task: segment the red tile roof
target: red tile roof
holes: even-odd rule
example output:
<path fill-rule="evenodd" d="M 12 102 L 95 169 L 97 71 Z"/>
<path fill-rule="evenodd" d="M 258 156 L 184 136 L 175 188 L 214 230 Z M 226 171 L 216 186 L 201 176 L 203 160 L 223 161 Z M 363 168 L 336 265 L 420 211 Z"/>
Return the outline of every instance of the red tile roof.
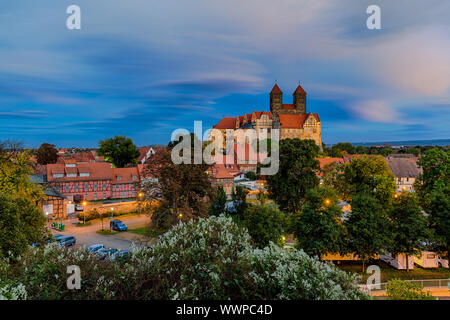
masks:
<path fill-rule="evenodd" d="M 234 177 L 229 171 L 227 167 L 225 165 L 221 164 L 215 164 L 210 169 L 212 173 L 214 179 L 233 179 Z"/>
<path fill-rule="evenodd" d="M 216 125 L 212 128 L 219 129 L 235 129 L 236 119 L 237 118 L 225 117 Z"/>
<path fill-rule="evenodd" d="M 104 163 L 101 162 L 97 163 L 77 163 L 75 167 L 66 167 L 65 164 L 58 163 L 54 164 L 47 164 L 47 178 L 49 182 L 64 181 L 72 181 L 99 180 L 103 180 L 112 179 L 112 169 L 110 163 Z M 77 172 L 77 177 L 69 177 L 65 176 L 62 178 L 54 178 L 53 175 L 55 173 L 74 173 Z M 79 173 L 90 173 L 89 177 L 80 177 Z"/>
<path fill-rule="evenodd" d="M 300 85 L 300 83 L 294 92 L 294 94 L 306 94 L 306 92 Z"/>
<path fill-rule="evenodd" d="M 276 83 L 270 93 L 271 94 L 282 94 L 282 92 L 280 88 L 279 88 L 277 84 Z"/>
<path fill-rule="evenodd" d="M 302 129 L 304 123 L 309 116 L 312 115 L 315 117 L 318 122 L 320 122 L 320 120 L 317 113 L 310 113 L 308 114 L 301 115 L 287 114 L 279 114 L 279 118 L 281 126 L 281 128 L 289 128 Z"/>
<path fill-rule="evenodd" d="M 112 171 L 112 178 L 113 183 L 134 183 L 138 182 L 138 176 L 139 172 L 137 167 L 132 167 L 128 168 L 113 168 Z M 133 176 L 137 178 L 133 180 Z M 120 181 L 117 177 L 121 177 Z"/>

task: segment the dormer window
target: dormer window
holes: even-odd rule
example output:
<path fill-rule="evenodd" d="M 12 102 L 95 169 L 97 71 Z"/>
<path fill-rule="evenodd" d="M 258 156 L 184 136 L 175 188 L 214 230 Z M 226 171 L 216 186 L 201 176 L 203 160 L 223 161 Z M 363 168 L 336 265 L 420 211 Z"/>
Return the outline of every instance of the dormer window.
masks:
<path fill-rule="evenodd" d="M 67 177 L 77 177 L 77 174 L 75 173 L 67 173 Z"/>
<path fill-rule="evenodd" d="M 63 178 L 64 176 L 64 174 L 62 173 L 54 173 L 53 176 L 53 178 Z"/>
<path fill-rule="evenodd" d="M 132 179 L 133 180 L 137 180 L 137 176 L 133 176 Z"/>
<path fill-rule="evenodd" d="M 80 177 L 89 177 L 90 175 L 90 173 L 88 172 L 80 172 Z"/>
<path fill-rule="evenodd" d="M 76 167 L 76 164 L 74 163 L 66 163 L 66 165 L 64 166 L 69 167 Z"/>
<path fill-rule="evenodd" d="M 117 176 L 117 180 L 119 181 L 123 179 L 122 178 L 121 176 Z"/>

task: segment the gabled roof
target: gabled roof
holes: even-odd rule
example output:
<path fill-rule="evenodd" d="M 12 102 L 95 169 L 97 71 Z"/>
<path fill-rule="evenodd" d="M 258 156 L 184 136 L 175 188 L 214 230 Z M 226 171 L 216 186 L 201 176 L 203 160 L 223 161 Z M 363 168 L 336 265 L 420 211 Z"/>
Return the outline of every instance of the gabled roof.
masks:
<path fill-rule="evenodd" d="M 234 116 L 233 118 L 229 117 L 225 117 L 216 125 L 212 128 L 219 129 L 235 129 L 236 122 L 236 118 Z"/>
<path fill-rule="evenodd" d="M 116 183 L 134 183 L 138 182 L 138 176 L 139 172 L 137 167 L 131 167 L 129 168 L 113 168 L 112 171 L 112 180 L 113 184 Z M 117 177 L 121 176 L 121 180 L 118 180 Z M 133 180 L 133 176 L 135 176 L 137 180 Z"/>
<path fill-rule="evenodd" d="M 294 92 L 294 94 L 305 94 L 306 96 L 306 91 L 299 85 L 301 84 L 299 84 Z"/>
<path fill-rule="evenodd" d="M 415 178 L 422 172 L 422 168 L 417 165 L 417 158 L 401 158 L 387 157 L 386 160 L 393 174 L 398 178 Z"/>
<path fill-rule="evenodd" d="M 278 115 L 279 117 L 281 128 L 288 129 L 292 128 L 297 129 L 302 129 L 303 127 L 304 122 L 308 119 L 309 116 L 314 116 L 319 123 L 320 121 L 318 114 L 314 113 L 310 113 L 308 114 L 301 115 L 287 114 L 280 114 Z"/>
<path fill-rule="evenodd" d="M 270 93 L 271 94 L 282 94 L 282 92 L 280 88 L 279 88 L 277 84 L 275 84 Z"/>

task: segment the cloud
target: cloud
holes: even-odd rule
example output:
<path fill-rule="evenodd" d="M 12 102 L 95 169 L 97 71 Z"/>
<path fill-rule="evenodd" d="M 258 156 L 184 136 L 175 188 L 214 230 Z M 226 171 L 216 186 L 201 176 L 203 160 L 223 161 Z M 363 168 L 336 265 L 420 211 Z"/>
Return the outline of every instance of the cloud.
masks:
<path fill-rule="evenodd" d="M 390 106 L 388 102 L 381 100 L 372 100 L 368 101 L 361 101 L 353 102 L 349 107 L 360 119 L 368 121 L 384 123 L 400 123 L 405 121 L 401 119 L 400 113 Z"/>

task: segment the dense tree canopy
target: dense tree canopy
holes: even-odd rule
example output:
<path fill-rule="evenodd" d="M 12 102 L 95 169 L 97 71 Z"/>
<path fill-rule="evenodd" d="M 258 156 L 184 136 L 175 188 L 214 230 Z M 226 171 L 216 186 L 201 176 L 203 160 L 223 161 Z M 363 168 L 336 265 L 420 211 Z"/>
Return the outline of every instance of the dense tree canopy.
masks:
<path fill-rule="evenodd" d="M 408 265 L 408 256 L 420 253 L 424 244 L 429 238 L 430 234 L 428 231 L 428 223 L 426 218 L 419 206 L 415 195 L 408 192 L 403 192 L 398 198 L 394 199 L 393 205 L 389 212 L 389 216 L 391 223 L 391 236 L 392 240 L 390 252 L 394 254 L 398 254 L 402 253 L 406 255 L 407 271 L 411 266 Z"/>
<path fill-rule="evenodd" d="M 351 203 L 352 211 L 348 218 L 344 222 L 348 232 L 347 246 L 348 252 L 357 254 L 363 262 L 363 272 L 364 270 L 364 263 L 370 258 L 388 248 L 390 244 L 391 235 L 389 232 L 389 222 L 388 217 L 384 213 L 382 207 L 374 196 L 368 193 L 357 193 L 353 198 Z"/>
<path fill-rule="evenodd" d="M 212 198 L 209 210 L 209 214 L 214 216 L 218 216 L 224 213 L 225 213 L 226 208 L 227 196 L 222 185 L 218 185 Z"/>
<path fill-rule="evenodd" d="M 394 176 L 385 160 L 380 156 L 363 156 L 353 158 L 350 163 L 338 165 L 336 169 L 330 174 L 335 176 L 329 180 L 334 188 L 339 192 L 341 197 L 346 201 L 350 201 L 355 194 L 363 192 L 373 195 L 384 207 L 389 205 L 391 201 L 396 188 Z"/>
<path fill-rule="evenodd" d="M 306 196 L 307 200 L 295 224 L 295 235 L 297 239 L 298 247 L 302 249 L 308 254 L 320 257 L 324 254 L 329 253 L 338 253 L 343 251 L 345 233 L 345 229 L 342 223 L 342 212 L 340 208 L 337 204 L 338 199 L 333 189 L 326 187 L 316 187 L 308 192 Z"/>
<path fill-rule="evenodd" d="M 10 145 L 4 145 L 0 149 L 0 256 L 10 253 L 16 257 L 25 251 L 26 247 L 34 242 L 41 240 L 45 236 L 43 229 L 45 222 L 45 218 L 43 212 L 36 205 L 38 201 L 42 199 L 44 195 L 42 189 L 37 185 L 29 181 L 32 171 L 29 153 L 13 147 Z"/>
<path fill-rule="evenodd" d="M 36 152 L 37 162 L 42 165 L 52 164 L 57 162 L 58 158 L 58 151 L 55 146 L 55 145 L 47 143 L 46 143 L 41 144 L 41 145 Z"/>
<path fill-rule="evenodd" d="M 313 140 L 288 139 L 284 139 L 280 141 L 279 161 L 280 160 L 279 170 L 276 174 L 267 177 L 267 185 L 269 193 L 269 197 L 273 199 L 279 206 L 282 211 L 293 213 L 299 212 L 305 199 L 306 192 L 310 189 L 318 185 L 319 180 L 316 174 L 319 170 L 319 162 L 315 159 L 319 152 L 319 148 Z"/>
<path fill-rule="evenodd" d="M 449 151 L 441 150 L 434 148 L 426 151 L 424 155 L 419 160 L 419 164 L 422 168 L 423 172 L 416 181 L 415 187 L 421 203 L 424 209 L 430 216 L 429 218 L 431 227 L 434 232 L 434 243 L 436 251 L 446 252 L 449 259 L 450 257 L 450 167 L 450 160 Z"/>
<path fill-rule="evenodd" d="M 129 164 L 135 164 L 140 154 L 139 149 L 135 145 L 131 139 L 124 136 L 115 136 L 115 137 L 100 141 L 99 144 L 99 149 L 98 151 L 99 155 L 104 156 L 106 161 L 113 163 L 114 167 L 120 168 L 124 167 Z"/>
<path fill-rule="evenodd" d="M 173 149 L 169 148 L 160 150 L 154 155 L 150 159 L 144 170 L 144 175 L 150 179 L 149 181 L 144 184 L 143 192 L 145 193 L 145 199 L 149 200 L 156 199 L 161 201 L 161 206 L 153 216 L 154 221 L 160 221 L 162 227 L 168 227 L 180 220 L 187 221 L 193 218 L 204 217 L 208 216 L 209 207 L 208 201 L 212 196 L 212 190 L 210 178 L 207 172 L 209 165 L 204 163 L 196 164 L 175 164 L 172 160 L 171 153 Z M 194 157 L 193 152 L 190 156 Z"/>
<path fill-rule="evenodd" d="M 276 206 L 268 204 L 264 204 L 262 205 L 254 205 L 247 208 L 244 213 L 241 222 L 247 229 L 255 245 L 260 248 L 268 246 L 270 242 L 280 245 L 284 244 L 282 237 L 286 231 L 288 224 L 286 215 L 276 208 Z"/>

